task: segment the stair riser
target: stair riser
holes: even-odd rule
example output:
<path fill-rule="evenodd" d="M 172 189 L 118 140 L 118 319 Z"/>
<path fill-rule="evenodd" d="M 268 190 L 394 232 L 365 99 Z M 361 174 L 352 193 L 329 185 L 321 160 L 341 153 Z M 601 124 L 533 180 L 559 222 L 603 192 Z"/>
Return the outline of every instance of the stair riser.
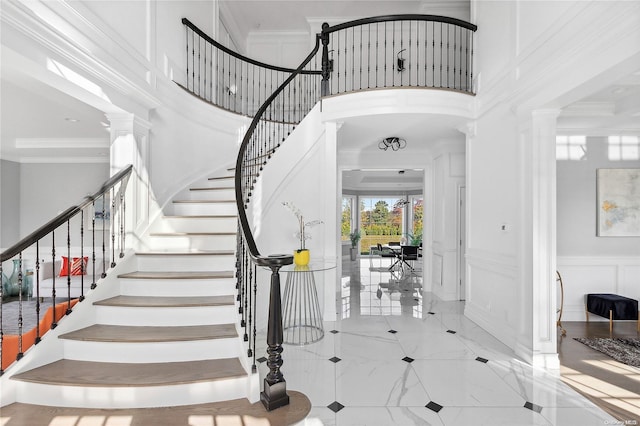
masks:
<path fill-rule="evenodd" d="M 204 236 L 149 236 L 149 245 L 151 250 L 234 250 L 236 245 L 236 235 L 208 235 Z"/>
<path fill-rule="evenodd" d="M 17 387 L 17 402 L 59 407 L 102 408 L 108 409 L 164 407 L 198 404 L 245 398 L 248 387 L 249 377 L 247 377 L 198 383 L 167 386 L 128 387 L 96 387 L 74 386 L 56 386 L 25 382 L 20 382 Z"/>
<path fill-rule="evenodd" d="M 185 216 L 202 215 L 237 215 L 237 208 L 235 203 L 174 203 L 174 211 L 175 215 Z"/>
<path fill-rule="evenodd" d="M 169 308 L 161 307 L 146 308 L 134 307 L 96 306 L 96 323 L 100 324 L 115 325 L 146 326 L 184 326 L 210 324 L 222 324 L 227 323 L 232 319 L 237 318 L 238 309 L 232 305 L 226 305 L 222 306 L 186 307 L 173 307 Z"/>
<path fill-rule="evenodd" d="M 185 193 L 186 199 L 193 200 L 235 200 L 235 189 L 208 189 L 206 190 L 190 190 Z M 203 185 L 198 188 L 217 188 L 212 185 Z"/>
<path fill-rule="evenodd" d="M 186 255 L 175 256 L 161 255 L 137 255 L 138 271 L 167 271 L 172 272 L 205 271 L 230 271 L 234 270 L 236 258 L 232 255 L 194 255 L 190 256 Z"/>
<path fill-rule="evenodd" d="M 191 218 L 187 217 L 173 217 L 171 218 L 165 218 L 157 224 L 152 232 L 236 232 L 237 228 L 237 217 L 215 217 L 211 218 L 195 217 Z"/>
<path fill-rule="evenodd" d="M 127 296 L 154 296 L 159 297 L 182 296 L 186 297 L 191 296 L 213 296 L 232 295 L 236 293 L 235 286 L 236 282 L 234 278 L 198 280 L 178 280 L 170 279 L 162 280 L 140 279 L 130 279 L 120 278 L 121 294 Z"/>
<path fill-rule="evenodd" d="M 64 339 L 64 358 L 73 360 L 101 362 L 153 363 L 164 362 L 196 361 L 210 359 L 233 358 L 244 356 L 247 354 L 240 354 L 240 347 L 236 337 L 227 339 L 218 339 L 172 342 L 136 343 L 108 342 L 93 342 L 70 340 Z"/>

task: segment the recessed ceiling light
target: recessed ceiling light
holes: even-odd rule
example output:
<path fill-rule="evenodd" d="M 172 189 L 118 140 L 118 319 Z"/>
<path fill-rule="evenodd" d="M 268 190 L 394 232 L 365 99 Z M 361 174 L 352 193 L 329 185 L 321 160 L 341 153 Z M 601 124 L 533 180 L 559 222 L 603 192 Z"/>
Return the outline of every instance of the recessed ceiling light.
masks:
<path fill-rule="evenodd" d="M 79 120 L 74 118 L 66 117 L 65 120 L 69 122 L 73 122 L 74 123 L 79 121 Z"/>

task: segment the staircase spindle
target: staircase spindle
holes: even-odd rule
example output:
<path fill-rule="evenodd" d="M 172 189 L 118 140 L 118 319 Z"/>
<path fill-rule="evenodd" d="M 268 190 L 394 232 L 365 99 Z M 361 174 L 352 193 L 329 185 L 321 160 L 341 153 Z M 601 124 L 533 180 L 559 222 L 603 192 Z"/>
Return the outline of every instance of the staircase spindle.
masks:
<path fill-rule="evenodd" d="M 41 340 L 40 329 L 40 276 L 40 265 L 39 244 L 39 240 L 36 243 L 36 261 L 35 265 L 36 275 L 36 305 L 35 309 L 36 313 L 36 335 L 35 339 L 34 344 L 38 344 Z"/>
<path fill-rule="evenodd" d="M 4 338 L 3 315 L 3 305 L 2 301 L 4 298 L 4 286 L 0 284 L 0 376 L 4 375 L 4 371 L 2 367 L 4 358 L 4 353 L 3 348 Z M 0 263 L 0 277 L 4 276 L 3 275 L 3 268 L 1 260 Z"/>
<path fill-rule="evenodd" d="M 16 361 L 20 360 L 23 356 L 23 301 L 22 297 L 23 287 L 23 255 L 22 250 L 19 254 L 19 259 L 18 266 L 19 264 L 18 275 L 18 340 L 18 352 L 16 357 Z"/>
<path fill-rule="evenodd" d="M 92 214 L 91 218 L 92 234 L 92 280 L 91 289 L 95 289 L 97 287 L 96 278 L 96 256 L 95 235 L 96 237 L 95 230 L 95 198 L 92 202 L 90 211 Z"/>
<path fill-rule="evenodd" d="M 107 277 L 106 270 L 107 253 L 106 250 L 106 233 L 105 208 L 106 202 L 105 193 L 103 193 L 102 196 L 102 235 L 102 262 L 103 270 L 101 276 L 103 278 Z"/>
<path fill-rule="evenodd" d="M 116 266 L 115 259 L 115 229 L 116 231 L 115 223 L 112 224 L 113 218 L 110 216 L 109 227 L 111 236 L 111 259 L 112 259 L 110 267 L 112 268 Z M 115 195 L 115 191 L 112 187 L 111 196 L 111 204 L 110 215 L 111 216 L 116 212 L 115 205 L 116 199 Z M 103 220 L 106 225 L 106 221 L 107 217 L 103 216 Z"/>
<path fill-rule="evenodd" d="M 84 277 L 86 273 L 86 266 L 84 260 L 84 210 L 80 210 L 80 263 L 81 267 L 80 288 L 80 295 L 79 300 L 80 302 L 84 300 Z"/>
<path fill-rule="evenodd" d="M 71 313 L 71 278 L 72 268 L 73 264 L 71 256 L 71 248 L 70 225 L 70 219 L 67 219 L 67 259 L 66 263 L 67 275 L 67 306 L 66 313 L 67 315 Z M 64 269 L 65 265 L 64 264 L 64 259 L 63 257 L 61 269 Z"/>
<path fill-rule="evenodd" d="M 55 238 L 55 230 L 51 232 L 52 238 L 52 302 L 53 314 L 52 318 L 51 329 L 55 329 L 57 326 L 55 311 L 56 301 L 56 261 Z"/>

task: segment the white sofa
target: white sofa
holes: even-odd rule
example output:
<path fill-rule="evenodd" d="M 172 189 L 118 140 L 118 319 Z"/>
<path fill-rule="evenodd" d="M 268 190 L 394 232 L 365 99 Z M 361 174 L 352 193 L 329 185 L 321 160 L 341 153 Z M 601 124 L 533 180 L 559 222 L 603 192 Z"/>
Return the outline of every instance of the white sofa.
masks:
<path fill-rule="evenodd" d="M 82 293 L 86 295 L 94 281 L 93 274 L 93 262 L 90 257 L 85 275 L 71 275 L 70 298 L 78 298 Z M 41 264 L 40 271 L 40 298 L 52 298 L 52 293 L 54 280 L 53 277 L 53 262 L 49 261 Z M 63 299 L 68 297 L 68 276 L 59 276 L 62 260 L 57 259 L 55 269 L 55 277 L 56 299 Z M 95 275 L 95 281 L 99 280 L 103 270 L 102 259 L 97 258 L 95 265 L 96 274 Z M 34 273 L 33 280 L 33 296 L 36 296 L 36 277 Z M 81 286 L 85 289 L 81 294 Z M 107 269 L 110 266 L 106 264 Z"/>

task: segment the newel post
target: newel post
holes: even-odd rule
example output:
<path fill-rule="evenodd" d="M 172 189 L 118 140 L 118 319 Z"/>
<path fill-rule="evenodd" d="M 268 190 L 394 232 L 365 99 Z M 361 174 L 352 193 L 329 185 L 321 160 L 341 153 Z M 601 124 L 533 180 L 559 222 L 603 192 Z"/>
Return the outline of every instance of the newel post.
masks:
<path fill-rule="evenodd" d="M 261 401 L 267 410 L 270 411 L 289 404 L 289 397 L 286 391 L 286 382 L 280 368 L 283 363 L 281 354 L 283 351 L 283 333 L 280 280 L 279 271 L 281 267 L 293 263 L 293 259 L 291 255 L 276 255 L 259 259 L 258 263 L 270 268 L 272 272 L 271 276 L 269 310 L 267 336 L 267 352 L 268 356 L 267 365 L 270 370 L 264 380 L 264 388 L 261 394 Z"/>
<path fill-rule="evenodd" d="M 321 96 L 328 96 L 330 93 L 329 80 L 332 69 L 329 58 L 329 51 L 328 47 L 329 41 L 329 33 L 324 31 L 329 27 L 329 24 L 325 22 L 322 25 L 321 41 L 323 46 L 322 53 L 321 72 L 322 76 L 321 89 Z"/>

